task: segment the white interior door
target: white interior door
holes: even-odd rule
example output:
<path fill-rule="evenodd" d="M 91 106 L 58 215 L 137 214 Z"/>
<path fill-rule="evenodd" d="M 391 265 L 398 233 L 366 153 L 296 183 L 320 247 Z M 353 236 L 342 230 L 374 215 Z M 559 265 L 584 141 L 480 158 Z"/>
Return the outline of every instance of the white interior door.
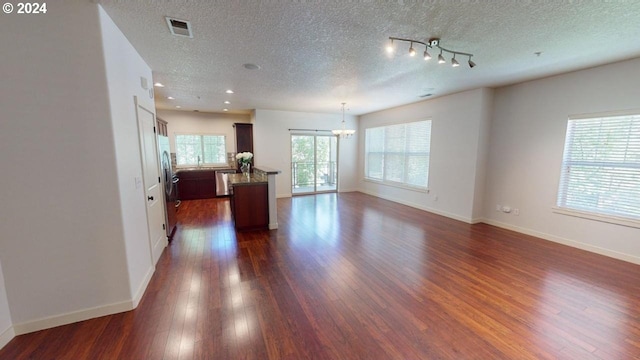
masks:
<path fill-rule="evenodd" d="M 145 197 L 147 212 L 147 221 L 150 237 L 150 244 L 151 254 L 154 265 L 156 264 L 164 248 L 167 244 L 166 232 L 164 228 L 164 207 L 163 190 L 160 179 L 159 158 L 157 151 L 157 140 L 155 130 L 155 114 L 151 111 L 138 104 L 137 100 L 134 96 L 136 107 L 142 160 L 143 174 L 143 180 L 145 191 Z"/>

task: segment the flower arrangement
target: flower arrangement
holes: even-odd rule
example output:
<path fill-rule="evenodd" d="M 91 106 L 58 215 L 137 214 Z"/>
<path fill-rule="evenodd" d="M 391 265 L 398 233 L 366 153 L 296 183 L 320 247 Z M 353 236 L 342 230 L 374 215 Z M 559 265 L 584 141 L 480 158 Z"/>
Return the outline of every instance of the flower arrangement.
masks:
<path fill-rule="evenodd" d="M 251 163 L 251 159 L 253 158 L 253 154 L 250 152 L 241 152 L 236 155 L 236 160 L 237 158 L 239 165 L 240 163 L 240 168 L 242 172 L 245 176 L 249 176 Z"/>
<path fill-rule="evenodd" d="M 240 165 L 243 165 L 251 162 L 252 157 L 253 159 L 253 154 L 250 152 L 241 152 L 236 155 L 236 159 L 237 159 Z"/>

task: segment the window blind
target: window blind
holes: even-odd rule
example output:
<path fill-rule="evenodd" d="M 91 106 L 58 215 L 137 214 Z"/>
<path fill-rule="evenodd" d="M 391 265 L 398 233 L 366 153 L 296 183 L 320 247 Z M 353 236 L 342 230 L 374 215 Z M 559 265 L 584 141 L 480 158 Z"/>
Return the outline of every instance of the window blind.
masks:
<path fill-rule="evenodd" d="M 570 119 L 568 122 L 562 168 L 557 201 L 559 207 L 601 214 L 640 219 L 640 114 L 635 115 L 613 116 L 582 119 Z"/>
<path fill-rule="evenodd" d="M 400 184 L 420 188 L 427 188 L 429 167 L 431 131 L 431 120 L 421 121 L 365 129 L 365 178 L 392 184 Z"/>

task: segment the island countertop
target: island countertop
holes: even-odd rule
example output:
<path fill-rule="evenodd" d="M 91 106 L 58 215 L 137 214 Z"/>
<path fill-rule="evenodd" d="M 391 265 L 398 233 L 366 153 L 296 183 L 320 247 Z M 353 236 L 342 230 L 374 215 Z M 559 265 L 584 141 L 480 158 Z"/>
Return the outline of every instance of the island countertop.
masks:
<path fill-rule="evenodd" d="M 235 186 L 249 185 L 266 184 L 268 183 L 268 177 L 261 173 L 252 173 L 248 176 L 239 173 L 237 174 L 228 174 L 228 182 L 230 187 Z"/>

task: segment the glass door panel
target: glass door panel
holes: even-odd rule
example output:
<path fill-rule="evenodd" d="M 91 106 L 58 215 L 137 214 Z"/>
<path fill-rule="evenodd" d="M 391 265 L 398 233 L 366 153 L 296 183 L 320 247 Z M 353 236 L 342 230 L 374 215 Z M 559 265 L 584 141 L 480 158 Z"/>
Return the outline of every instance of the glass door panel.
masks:
<path fill-rule="evenodd" d="M 291 135 L 292 163 L 292 194 L 310 194 L 318 192 L 337 191 L 337 137 L 328 135 L 324 136 L 320 135 Z"/>

